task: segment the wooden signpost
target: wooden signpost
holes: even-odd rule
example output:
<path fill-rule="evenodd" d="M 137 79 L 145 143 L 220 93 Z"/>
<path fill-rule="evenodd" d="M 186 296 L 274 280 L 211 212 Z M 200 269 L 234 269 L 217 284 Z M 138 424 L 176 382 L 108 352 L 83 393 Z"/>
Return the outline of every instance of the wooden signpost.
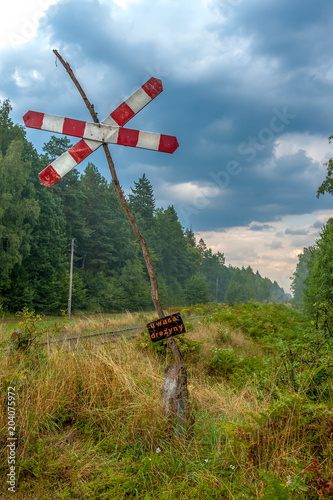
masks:
<path fill-rule="evenodd" d="M 45 168 L 39 175 L 40 183 L 48 187 L 52 186 L 93 152 L 101 146 L 104 150 L 111 174 L 116 193 L 121 203 L 134 233 L 141 247 L 149 276 L 151 294 L 155 309 L 160 319 L 161 325 L 157 325 L 157 320 L 152 328 L 151 339 L 155 342 L 165 337 L 177 364 L 168 366 L 165 372 L 163 410 L 171 422 L 178 436 L 192 437 L 194 419 L 191 415 L 188 397 L 187 380 L 187 371 L 179 348 L 173 337 L 185 331 L 179 312 L 166 318 L 158 296 L 158 286 L 154 269 L 147 244 L 137 225 L 122 191 L 108 146 L 108 143 L 148 149 L 169 153 L 173 153 L 179 146 L 176 137 L 123 128 L 125 124 L 157 96 L 161 93 L 163 89 L 161 80 L 152 77 L 133 94 L 116 108 L 103 122 L 99 123 L 94 107 L 90 102 L 74 74 L 69 64 L 65 62 L 57 50 L 52 50 L 56 56 L 66 70 L 87 106 L 94 123 L 54 116 L 39 112 L 29 111 L 24 115 L 25 124 L 29 127 L 61 133 L 82 138 L 76 144 Z M 160 326 L 164 327 L 161 335 Z"/>

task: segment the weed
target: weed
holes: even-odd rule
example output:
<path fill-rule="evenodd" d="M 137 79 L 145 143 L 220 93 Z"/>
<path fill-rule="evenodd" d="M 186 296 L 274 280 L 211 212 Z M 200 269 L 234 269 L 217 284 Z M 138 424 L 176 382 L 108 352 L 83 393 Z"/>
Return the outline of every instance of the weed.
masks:
<path fill-rule="evenodd" d="M 165 358 L 170 355 L 170 350 L 168 346 L 167 340 L 163 340 L 156 342 L 152 342 L 149 334 L 146 328 L 141 331 L 136 340 L 135 344 L 137 349 L 145 351 L 149 351 L 155 353 L 159 356 Z M 203 343 L 189 338 L 182 335 L 178 336 L 174 338 L 179 348 L 181 353 L 184 357 L 187 360 L 196 358 L 199 355 L 201 347 Z M 187 330 L 187 323 L 186 328 Z"/>
<path fill-rule="evenodd" d="M 15 345 L 19 350 L 26 351 L 30 350 L 33 343 L 36 339 L 40 337 L 41 333 L 38 327 L 38 323 L 42 320 L 41 319 L 40 315 L 36 315 L 34 310 L 30 312 L 28 308 L 24 308 L 18 315 L 22 319 L 19 323 L 19 327 L 20 331 L 12 333 L 12 340 Z"/>
<path fill-rule="evenodd" d="M 213 347 L 212 346 L 210 355 L 208 359 L 207 367 L 209 375 L 222 376 L 227 377 L 234 372 L 239 364 L 239 359 L 237 355 L 233 349 L 225 349 Z"/>
<path fill-rule="evenodd" d="M 196 420 L 193 441 L 187 446 L 167 432 L 166 421 L 163 415 L 161 390 L 165 366 L 170 359 L 164 342 L 152 343 L 146 330 L 140 335 L 137 344 L 122 340 L 112 345 L 49 346 L 41 356 L 33 358 L 35 341 L 31 344 L 30 353 L 13 350 L 2 352 L 0 379 L 0 443 L 0 473 L 2 478 L 0 496 L 6 498 L 5 479 L 8 472 L 6 449 L 6 390 L 9 385 L 16 385 L 17 457 L 17 500 L 30 498 L 57 499 L 119 499 L 127 498 L 171 500 L 176 499 L 281 499 L 310 500 L 332 498 L 333 442 L 333 412 L 329 394 L 331 380 L 321 369 L 319 361 L 312 366 L 306 363 L 306 347 L 316 340 L 316 325 L 291 309 L 278 305 L 245 304 L 234 307 L 220 305 L 194 306 L 187 312 L 206 316 L 187 333 L 176 338 L 188 360 L 189 392 Z M 79 335 L 83 331 L 106 331 L 138 324 L 139 314 L 127 314 L 70 319 L 64 326 L 65 333 Z M 316 359 L 325 358 L 324 369 L 329 370 L 331 350 L 328 337 Z M 328 331 L 320 317 L 318 323 L 318 339 Z M 140 314 L 140 324 L 152 320 Z M 292 383 L 291 366 L 296 384 Z M 34 326 L 39 331 L 40 321 Z"/>

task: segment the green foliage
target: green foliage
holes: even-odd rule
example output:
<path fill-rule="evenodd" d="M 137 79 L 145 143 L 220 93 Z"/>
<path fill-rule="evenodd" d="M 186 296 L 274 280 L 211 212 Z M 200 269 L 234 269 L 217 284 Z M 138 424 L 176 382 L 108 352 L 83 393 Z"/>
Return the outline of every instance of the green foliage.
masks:
<path fill-rule="evenodd" d="M 46 155 L 46 163 L 50 163 L 55 160 L 59 156 L 60 156 L 72 146 L 71 141 L 66 137 L 61 137 L 51 136 L 51 139 L 46 143 L 44 145 L 42 149 Z"/>
<path fill-rule="evenodd" d="M 317 197 L 319 198 L 320 195 L 324 195 L 325 193 L 326 192 L 332 195 L 333 193 L 333 159 L 331 159 L 326 163 L 323 164 L 327 166 L 327 172 L 325 180 L 323 182 L 317 191 Z M 331 145 L 333 138 L 333 136 L 330 136 L 328 140 Z"/>
<path fill-rule="evenodd" d="M 135 187 L 131 189 L 132 193 L 129 196 L 129 204 L 131 209 L 135 215 L 140 215 L 144 221 L 145 227 L 153 222 L 153 218 L 155 211 L 155 202 L 152 184 L 150 182 L 144 172 L 143 175 L 138 182 L 134 182 Z"/>
<path fill-rule="evenodd" d="M 263 339 L 269 343 L 274 343 L 278 344 L 280 339 L 288 340 L 297 336 L 301 337 L 304 326 L 311 324 L 302 314 L 288 308 L 282 304 L 270 304 L 264 305 L 257 303 L 250 303 L 233 307 L 225 305 L 219 307 L 209 316 L 204 319 L 206 323 L 213 322 L 217 322 L 223 325 L 228 325 L 233 328 L 239 329 L 251 337 Z M 299 331 L 295 331 L 295 325 L 299 325 Z"/>
<path fill-rule="evenodd" d="M 204 303 L 208 302 L 209 298 L 209 294 L 208 287 L 205 276 L 201 274 L 197 274 L 190 277 L 185 283 L 185 291 L 186 299 L 187 303 L 192 304 Z"/>
<path fill-rule="evenodd" d="M 333 378 L 333 309 L 330 303 L 316 304 L 316 314 L 315 321 L 311 321 L 299 312 L 278 304 L 270 304 L 264 305 L 254 303 L 231 307 L 227 306 L 217 307 L 203 320 L 205 324 L 218 323 L 217 340 L 219 345 L 231 343 L 230 330 L 239 330 L 251 338 L 260 342 L 261 348 L 265 350 L 267 356 L 263 357 L 259 352 L 250 354 L 244 353 L 240 358 L 235 350 L 222 348 L 213 348 L 207 361 L 211 373 L 225 375 L 238 387 L 243 386 L 248 381 L 255 385 L 263 397 L 268 394 L 278 397 L 279 391 L 287 388 L 292 392 L 305 395 L 310 401 L 329 401 L 331 397 L 331 385 Z"/>
<path fill-rule="evenodd" d="M 21 350 L 29 351 L 35 340 L 41 336 L 41 332 L 38 327 L 38 323 L 42 320 L 41 319 L 40 315 L 36 315 L 34 311 L 29 311 L 27 307 L 17 314 L 22 319 L 19 323 L 20 334 L 13 341 L 17 348 Z"/>
<path fill-rule="evenodd" d="M 282 349 L 283 353 L 281 357 L 283 364 L 283 370 L 281 375 L 285 374 L 295 391 L 302 392 L 313 400 L 324 400 L 330 397 L 331 391 L 331 382 L 333 378 L 333 332 L 332 328 L 333 310 L 331 303 L 324 303 L 320 304 L 315 304 L 316 312 L 316 320 L 312 322 L 312 326 L 303 331 L 303 335 L 291 341 Z"/>
<path fill-rule="evenodd" d="M 220 325 L 217 329 L 217 342 L 220 344 L 228 343 L 229 342 L 231 337 L 231 333 L 229 329 L 227 329 L 224 325 Z"/>
<path fill-rule="evenodd" d="M 21 264 L 24 256 L 28 255 L 30 251 L 31 231 L 33 223 L 38 214 L 39 210 L 38 204 L 34 199 L 34 189 L 28 179 L 30 169 L 30 165 L 26 162 L 22 162 L 23 141 L 13 141 L 9 145 L 5 155 L 0 157 L 0 177 L 1 181 L 0 186 L 0 289 L 7 290 L 10 286 L 10 274 L 16 264 Z M 6 305 L 7 301 L 5 297 L 3 301 Z"/>
<path fill-rule="evenodd" d="M 5 99 L 4 101 L 0 102 L 0 151 L 2 156 L 5 156 L 9 147 L 11 142 L 16 141 L 21 142 L 25 136 L 24 128 L 18 125 L 14 125 L 12 121 L 9 116 L 12 110 L 12 107 L 9 99 Z"/>
<path fill-rule="evenodd" d="M 306 281 L 308 277 L 309 271 L 312 266 L 312 262 L 314 254 L 314 247 L 307 247 L 309 248 L 304 248 L 302 253 L 298 255 L 298 261 L 296 269 L 292 277 L 291 289 L 294 295 L 294 302 L 297 307 L 303 308 L 304 304 L 304 295 L 306 287 Z"/>
<path fill-rule="evenodd" d="M 264 494 L 261 498 L 265 500 L 289 500 L 290 498 L 287 484 L 281 484 L 280 480 L 277 474 L 271 473 L 262 473 L 261 475 L 266 485 L 264 490 Z"/>
<path fill-rule="evenodd" d="M 67 268 L 66 263 L 66 252 L 67 248 L 66 233 L 66 222 L 62 207 L 59 199 L 51 194 L 51 190 L 39 189 L 37 192 L 37 200 L 40 208 L 38 220 L 34 226 L 31 237 L 30 253 L 23 262 L 19 269 L 20 273 L 26 272 L 29 278 L 29 289 L 34 291 L 30 307 L 34 306 L 35 310 L 45 313 L 50 313 L 54 311 L 59 311 L 62 304 L 63 286 L 63 276 Z M 66 284 L 66 291 L 68 294 L 68 284 Z"/>
<path fill-rule="evenodd" d="M 212 347 L 210 351 L 210 355 L 208 361 L 207 367 L 208 371 L 211 375 L 219 376 L 223 376 L 227 378 L 234 372 L 239 364 L 239 358 L 233 349 L 227 349 Z"/>
<path fill-rule="evenodd" d="M 254 300 L 262 302 L 286 302 L 286 297 L 282 288 L 280 288 L 276 282 L 272 282 L 267 278 L 262 278 L 258 272 L 255 275 L 250 265 L 246 268 L 238 269 L 233 270 L 229 284 L 225 296 L 225 300 L 229 305 L 242 304 Z"/>
<path fill-rule="evenodd" d="M 317 241 L 310 264 L 309 274 L 306 280 L 306 287 L 304 293 L 304 301 L 306 310 L 311 314 L 315 314 L 315 309 L 314 304 L 317 302 L 333 302 L 333 219 L 329 219 L 322 229 L 319 240 Z"/>
<path fill-rule="evenodd" d="M 4 311 L 15 312 L 25 307 L 49 314 L 57 313 L 67 305 L 69 285 L 69 263 L 68 242 L 74 237 L 76 241 L 74 260 L 74 285 L 72 299 L 72 311 L 106 312 L 147 309 L 151 307 L 150 285 L 141 249 L 134 236 L 114 188 L 99 172 L 97 167 L 90 162 L 83 173 L 74 169 L 49 190 L 39 184 L 38 173 L 71 146 L 68 137 L 58 138 L 54 136 L 43 146 L 43 154 L 39 154 L 26 139 L 24 129 L 10 120 L 11 105 L 8 99 L 0 104 L 0 306 Z M 156 209 L 153 188 L 145 173 L 135 182 L 128 199 L 139 227 L 148 244 L 158 281 L 160 298 L 164 307 L 211 301 L 224 302 L 227 296 L 231 303 L 252 300 L 266 301 L 273 297 L 277 301 L 284 301 L 284 295 L 278 285 L 253 273 L 250 268 L 240 270 L 226 266 L 223 252 L 213 252 L 202 239 L 197 243 L 193 231 L 182 227 L 174 206 Z"/>
<path fill-rule="evenodd" d="M 251 304 L 233 307 L 205 304 L 184 307 L 181 311 L 183 316 L 191 315 L 202 318 L 197 328 L 186 323 L 186 328 L 203 337 L 202 316 L 207 318 L 206 340 L 210 347 L 215 340 L 213 333 L 216 327 L 218 344 L 234 345 L 235 339 L 244 341 L 235 349 L 200 349 L 201 345 L 182 335 L 176 337 L 188 359 L 191 404 L 196 418 L 193 440 L 185 445 L 166 431 L 167 422 L 162 413 L 160 387 L 166 362 L 163 342 L 156 342 L 156 356 L 150 355 L 154 348 L 146 328 L 140 337 L 143 344 L 137 352 L 129 342 L 120 342 L 112 346 L 79 348 L 67 351 L 61 348 L 49 349 L 42 363 L 30 362 L 31 355 L 11 352 L 0 373 L 0 386 L 5 389 L 16 384 L 17 404 L 17 437 L 25 446 L 20 450 L 20 479 L 17 486 L 17 498 L 93 498 L 188 499 L 271 499 L 310 500 L 332 498 L 332 443 L 333 419 L 332 400 L 314 399 L 299 382 L 308 361 L 330 355 L 331 310 L 326 303 L 316 305 L 317 315 L 312 324 L 301 314 L 281 304 Z M 305 358 L 295 358 L 295 375 L 300 384 L 295 392 L 283 366 L 283 358 L 296 351 Z M 207 362 L 215 354 L 219 362 L 218 376 L 207 376 Z M 7 453 L 4 447 L 0 452 L 0 471 L 5 478 L 8 473 Z M 279 325 L 273 336 L 270 332 L 274 317 Z M 1 413 L 5 414 L 6 397 L 1 400 Z M 0 494 L 6 497 L 6 485 L 3 481 Z M 33 316 L 26 311 L 27 325 Z M 27 330 L 38 331 L 38 323 Z M 246 386 L 239 390 L 241 379 Z"/>
<path fill-rule="evenodd" d="M 170 350 L 168 347 L 167 340 L 163 340 L 153 343 L 150 337 L 148 330 L 146 328 L 140 332 L 136 339 L 136 343 L 135 344 L 137 349 L 145 351 L 150 351 L 154 352 L 160 356 L 165 358 L 166 356 L 170 354 Z M 187 337 L 183 335 L 179 335 L 174 337 L 173 337 L 178 345 L 180 351 L 185 358 L 186 359 L 194 359 L 200 354 L 200 350 L 203 342 L 196 341 Z M 185 323 L 185 329 L 187 329 L 187 325 Z"/>

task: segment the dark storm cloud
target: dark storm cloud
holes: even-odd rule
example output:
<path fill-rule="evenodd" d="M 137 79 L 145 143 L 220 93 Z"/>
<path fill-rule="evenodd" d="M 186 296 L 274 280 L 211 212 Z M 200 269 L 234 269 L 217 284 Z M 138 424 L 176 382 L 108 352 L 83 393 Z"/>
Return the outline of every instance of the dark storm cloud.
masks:
<path fill-rule="evenodd" d="M 251 47 L 253 56 L 264 55 L 276 59 L 283 79 L 283 71 L 298 71 L 305 68 L 307 72 L 309 68 L 313 67 L 313 57 L 317 58 L 316 65 L 327 58 L 325 51 L 328 43 L 332 42 L 333 36 L 331 31 L 325 31 L 325 27 L 331 26 L 332 20 L 332 8 L 328 0 L 319 3 L 296 0 L 292 2 L 285 0 L 272 0 L 268 2 L 264 0 L 259 0 L 255 2 L 243 2 L 241 6 L 233 11 L 232 23 L 228 24 L 230 29 L 247 38 L 251 38 Z M 326 34 L 326 40 L 322 37 L 324 30 Z"/>
<path fill-rule="evenodd" d="M 169 199 L 178 208 L 183 225 L 190 225 L 197 231 L 247 225 L 254 221 L 262 228 L 288 214 L 300 214 L 328 208 L 331 202 L 328 197 L 315 198 L 316 190 L 319 184 L 319 165 L 303 151 L 278 157 L 274 156 L 276 144 L 284 134 L 308 132 L 326 137 L 332 133 L 332 112 L 329 103 L 333 101 L 332 25 L 333 7 L 328 0 L 319 3 L 281 0 L 244 2 L 232 8 L 221 1 L 209 2 L 206 7 L 198 0 L 192 4 L 160 1 L 134 3 L 123 13 L 114 3 L 70 0 L 50 7 L 40 26 L 37 39 L 21 48 L 2 51 L 0 66 L 1 76 L 0 95 L 11 98 L 14 108 L 14 120 L 22 123 L 22 116 L 29 109 L 89 120 L 89 115 L 76 90 L 61 66 L 56 67 L 51 48 L 58 48 L 65 59 L 69 61 L 102 119 L 151 76 L 162 77 L 165 91 L 134 118 L 128 126 L 177 136 L 180 147 L 172 156 L 153 152 L 115 146 L 111 149 L 121 182 L 126 191 L 134 183 L 131 165 L 142 164 L 142 176 L 145 164 L 158 172 L 152 179 L 156 191 L 163 198 L 162 183 L 193 183 L 198 186 L 218 187 L 209 198 L 184 203 L 175 195 Z M 28 130 L 28 137 L 39 149 L 51 134 Z M 102 154 L 98 151 L 88 159 L 95 163 L 108 180 L 109 174 Z M 216 8 L 227 17 L 218 17 Z"/>
<path fill-rule="evenodd" d="M 197 210 L 194 204 L 188 206 L 186 213 L 188 219 L 194 227 L 205 225 L 206 230 L 217 228 L 247 225 L 254 221 L 258 223 L 264 223 L 278 221 L 283 216 L 290 214 L 299 215 L 321 209 L 329 209 L 331 205 L 330 197 L 324 197 L 319 201 L 315 195 L 316 191 L 315 186 L 316 176 L 320 167 L 302 152 L 293 155 L 287 155 L 270 162 L 252 166 L 242 166 L 239 175 L 226 177 L 222 175 L 218 178 L 221 182 L 221 191 L 216 197 L 210 200 L 210 204 L 203 210 Z M 228 186 L 224 192 L 222 186 L 223 181 Z M 309 182 L 309 175 L 313 181 Z M 224 179 L 230 180 L 227 184 Z"/>

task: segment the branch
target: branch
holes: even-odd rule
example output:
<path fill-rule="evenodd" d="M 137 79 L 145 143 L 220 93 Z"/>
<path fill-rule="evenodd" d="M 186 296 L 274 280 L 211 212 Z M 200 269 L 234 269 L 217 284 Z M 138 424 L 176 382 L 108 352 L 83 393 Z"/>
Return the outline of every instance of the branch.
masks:
<path fill-rule="evenodd" d="M 99 121 L 97 117 L 97 114 L 94 109 L 94 105 L 91 104 L 81 86 L 77 80 L 68 62 L 65 62 L 61 55 L 60 55 L 56 49 L 52 50 L 56 56 L 64 67 L 78 90 L 86 105 L 90 113 L 92 118 L 95 123 L 99 123 Z"/>

